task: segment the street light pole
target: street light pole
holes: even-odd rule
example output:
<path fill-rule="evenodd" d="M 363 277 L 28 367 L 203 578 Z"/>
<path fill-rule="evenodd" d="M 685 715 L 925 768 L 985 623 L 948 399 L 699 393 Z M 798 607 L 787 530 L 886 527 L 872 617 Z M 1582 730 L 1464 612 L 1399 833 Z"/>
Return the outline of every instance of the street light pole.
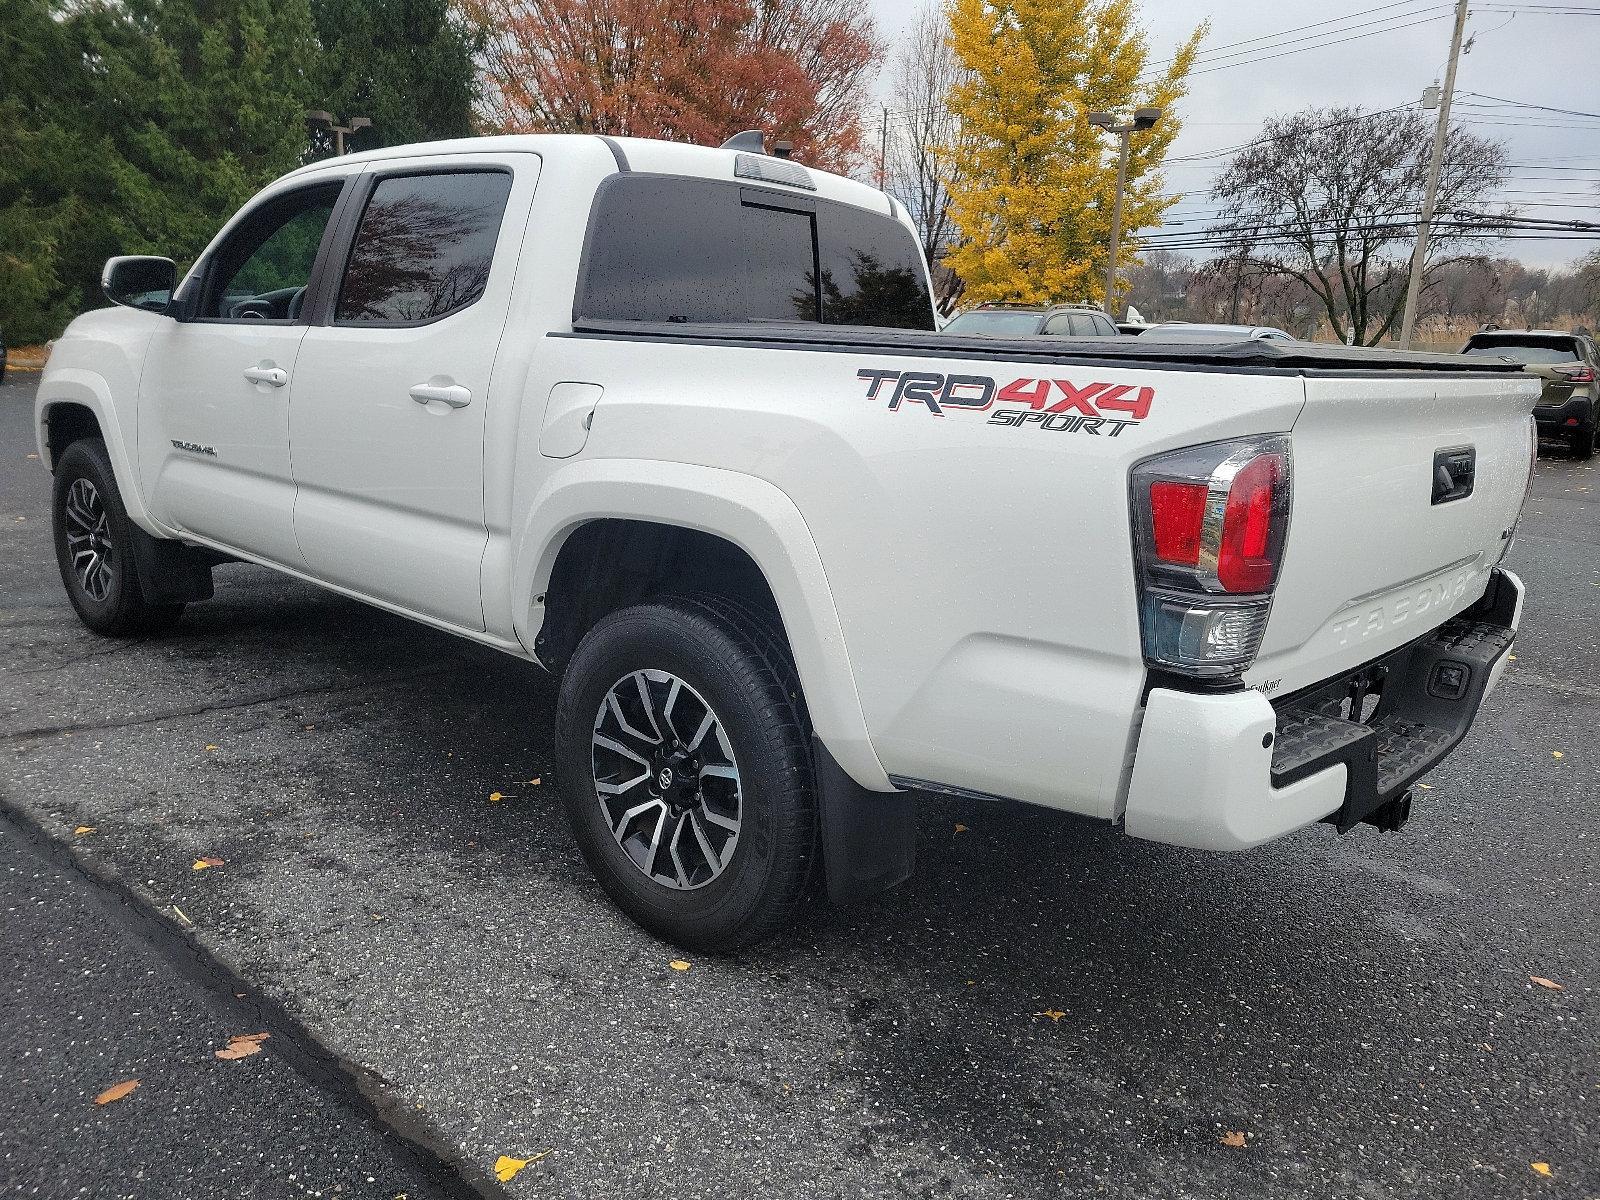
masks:
<path fill-rule="evenodd" d="M 335 143 L 335 154 L 340 157 L 345 154 L 345 138 L 361 129 L 370 127 L 372 123 L 370 119 L 365 117 L 351 117 L 346 125 L 340 126 L 333 115 L 325 111 L 311 110 L 306 113 L 306 121 L 309 129 L 323 128 L 333 135 Z"/>
<path fill-rule="evenodd" d="M 1424 265 L 1431 223 L 1434 217 L 1438 183 L 1446 143 L 1457 68 L 1468 9 L 1468 0 L 1457 0 L 1457 4 L 1451 46 L 1425 187 L 1425 195 L 1411 260 L 1407 293 L 1399 340 L 1399 348 L 1408 350 L 1417 318 Z"/>
<path fill-rule="evenodd" d="M 1106 275 L 1104 306 L 1107 313 L 1115 320 L 1115 303 L 1116 275 L 1122 228 L 1124 194 L 1131 133 L 1151 128 L 1163 114 L 1161 108 L 1150 107 L 1136 109 L 1132 121 L 1118 124 L 1111 113 L 1102 111 L 1090 112 L 1088 119 L 1091 125 L 1119 136 L 1119 158 L 1110 241 L 1110 255 Z"/>

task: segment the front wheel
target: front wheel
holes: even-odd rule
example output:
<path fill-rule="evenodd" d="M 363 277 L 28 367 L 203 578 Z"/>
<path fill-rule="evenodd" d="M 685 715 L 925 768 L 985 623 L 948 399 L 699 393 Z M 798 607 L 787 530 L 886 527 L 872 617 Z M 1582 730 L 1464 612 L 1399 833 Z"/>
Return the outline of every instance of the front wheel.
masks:
<path fill-rule="evenodd" d="M 677 944 L 696 949 L 731 950 L 767 937 L 788 920 L 804 895 L 817 854 L 817 815 L 807 721 L 790 657 L 770 624 L 733 602 L 715 598 L 678 598 L 620 609 L 599 622 L 580 644 L 565 673 L 559 697 L 556 747 L 559 785 L 573 831 L 587 862 L 611 898 L 642 926 Z"/>
<path fill-rule="evenodd" d="M 59 569 L 68 597 L 84 625 L 101 636 L 124 637 L 153 632 L 171 625 L 181 616 L 183 604 L 152 604 L 146 601 L 138 579 L 134 546 L 135 530 L 124 508 L 104 443 L 98 439 L 82 439 L 69 445 L 56 463 L 52 512 L 55 546 Z"/>

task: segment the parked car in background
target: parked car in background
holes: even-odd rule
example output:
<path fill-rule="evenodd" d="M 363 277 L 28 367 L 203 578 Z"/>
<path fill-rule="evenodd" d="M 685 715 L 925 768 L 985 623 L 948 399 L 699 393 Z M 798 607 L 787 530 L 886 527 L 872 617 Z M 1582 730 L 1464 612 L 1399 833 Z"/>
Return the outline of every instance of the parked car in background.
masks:
<path fill-rule="evenodd" d="M 1280 328 L 1237 324 L 1217 324 L 1178 322 L 1162 322 L 1148 328 L 1139 336 L 1148 341 L 1214 343 L 1253 340 L 1292 342 L 1298 340 Z"/>
<path fill-rule="evenodd" d="M 1600 370 L 1600 350 L 1592 336 L 1541 330 L 1519 331 L 1495 330 L 1473 334 L 1462 351 L 1466 355 L 1504 357 L 1520 363 L 1543 380 L 1542 394 L 1532 413 L 1541 436 L 1567 440 L 1574 457 L 1588 461 L 1594 454 L 1600 393 L 1597 389 L 1597 374 Z"/>
<path fill-rule="evenodd" d="M 1120 336 L 1117 327 L 1101 309 L 1089 304 L 1069 304 L 1048 307 L 1000 305 L 984 305 L 962 312 L 944 326 L 942 332 L 951 334 L 1008 337 L 1038 336 L 1103 338 Z"/>

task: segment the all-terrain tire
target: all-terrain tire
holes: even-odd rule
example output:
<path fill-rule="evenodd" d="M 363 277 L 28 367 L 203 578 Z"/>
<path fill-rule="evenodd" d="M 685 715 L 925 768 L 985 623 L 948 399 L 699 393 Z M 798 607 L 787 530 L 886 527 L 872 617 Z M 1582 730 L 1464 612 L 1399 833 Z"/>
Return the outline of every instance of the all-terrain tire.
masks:
<path fill-rule="evenodd" d="M 564 672 L 558 704 L 556 751 L 557 782 L 580 850 L 607 894 L 640 925 L 675 944 L 698 950 L 730 951 L 768 937 L 789 921 L 806 893 L 819 857 L 817 808 L 808 719 L 791 658 L 771 622 L 751 608 L 718 596 L 676 596 L 625 608 L 603 618 L 583 639 Z M 686 776 L 697 781 L 694 793 L 673 792 Z M 689 745 L 701 726 L 711 730 L 700 744 Z M 736 812 L 737 831 L 730 843 L 727 826 Z M 619 822 L 640 805 L 655 806 Z M 681 826 L 681 840 L 662 842 Z M 663 764 L 674 784 L 661 784 Z"/>
<path fill-rule="evenodd" d="M 56 555 L 64 587 L 82 623 L 95 633 L 114 638 L 154 633 L 177 622 L 184 607 L 181 603 L 151 604 L 144 599 L 136 567 L 134 541 L 138 531 L 127 516 L 103 440 L 85 437 L 68 445 L 55 465 L 52 517 Z"/>

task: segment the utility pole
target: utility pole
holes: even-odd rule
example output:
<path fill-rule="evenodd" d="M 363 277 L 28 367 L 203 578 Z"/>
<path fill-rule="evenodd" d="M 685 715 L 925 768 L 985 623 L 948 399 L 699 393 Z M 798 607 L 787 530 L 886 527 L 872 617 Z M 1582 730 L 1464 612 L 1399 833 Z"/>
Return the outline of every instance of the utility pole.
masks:
<path fill-rule="evenodd" d="M 1120 140 L 1118 168 L 1110 243 L 1110 257 L 1107 269 L 1104 304 L 1105 311 L 1115 320 L 1115 294 L 1117 263 L 1121 236 L 1124 192 L 1129 151 L 1130 133 L 1151 128 L 1163 114 L 1160 108 L 1148 107 L 1135 110 L 1132 121 L 1118 124 L 1112 113 L 1101 111 L 1091 112 L 1088 117 L 1089 123 L 1118 136 Z"/>
<path fill-rule="evenodd" d="M 1399 349 L 1409 349 L 1417 317 L 1430 228 L 1435 212 L 1438 183 L 1447 137 L 1457 69 L 1468 10 L 1468 0 L 1457 0 L 1451 46 L 1443 90 L 1439 102 L 1439 113 L 1426 181 L 1424 200 L 1411 260 L 1409 281 L 1399 340 Z"/>
<path fill-rule="evenodd" d="M 371 119 L 364 117 L 351 117 L 346 125 L 340 126 L 333 115 L 325 111 L 314 110 L 306 112 L 305 118 L 309 129 L 322 128 L 334 136 L 336 156 L 345 155 L 345 137 L 371 125 Z"/>
<path fill-rule="evenodd" d="M 881 192 L 886 186 L 886 160 L 889 108 L 883 105 L 880 130 L 880 153 L 878 171 L 878 187 Z"/>

